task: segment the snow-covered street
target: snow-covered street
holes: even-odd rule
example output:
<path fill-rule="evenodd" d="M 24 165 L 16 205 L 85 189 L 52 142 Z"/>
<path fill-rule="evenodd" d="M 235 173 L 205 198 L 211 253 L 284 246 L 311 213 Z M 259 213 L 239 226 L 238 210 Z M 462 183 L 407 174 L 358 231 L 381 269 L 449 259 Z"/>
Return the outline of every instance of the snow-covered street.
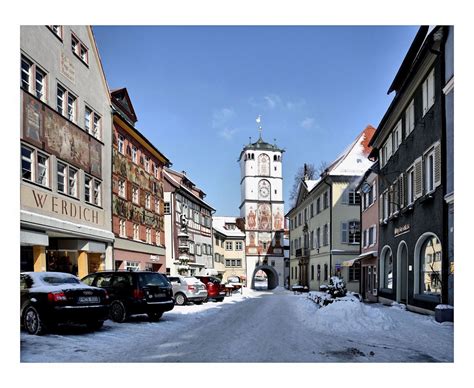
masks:
<path fill-rule="evenodd" d="M 147 316 L 136 316 L 121 325 L 108 320 L 98 332 L 87 332 L 83 327 L 61 327 L 55 332 L 42 336 L 33 336 L 21 331 L 21 362 L 28 362 L 453 362 L 453 323 L 439 324 L 431 317 L 408 312 L 399 307 L 390 307 L 379 304 L 368 305 L 357 302 L 339 302 L 318 310 L 317 305 L 304 294 L 296 295 L 284 289 L 278 288 L 272 291 L 253 291 L 245 288 L 243 295 L 235 294 L 221 303 L 211 302 L 201 305 L 177 306 L 157 323 L 149 322 Z"/>

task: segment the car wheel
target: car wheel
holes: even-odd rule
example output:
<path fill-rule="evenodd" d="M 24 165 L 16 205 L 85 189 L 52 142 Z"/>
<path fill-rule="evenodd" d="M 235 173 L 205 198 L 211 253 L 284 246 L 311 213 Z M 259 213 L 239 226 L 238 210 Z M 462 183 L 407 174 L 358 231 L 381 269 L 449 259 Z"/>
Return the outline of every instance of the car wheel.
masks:
<path fill-rule="evenodd" d="M 109 315 L 110 313 L 110 318 L 114 321 L 120 323 L 124 322 L 126 318 L 126 310 L 124 304 L 120 301 L 114 301 L 110 306 Z"/>
<path fill-rule="evenodd" d="M 92 331 L 98 330 L 103 327 L 104 322 L 102 321 L 92 321 L 87 323 L 87 328 Z"/>
<path fill-rule="evenodd" d="M 185 295 L 180 293 L 175 296 L 175 300 L 176 304 L 181 306 L 182 305 L 186 304 L 187 300 L 187 299 Z"/>
<path fill-rule="evenodd" d="M 155 322 L 159 320 L 162 317 L 163 313 L 164 312 L 154 312 L 152 313 L 148 313 L 148 316 L 150 320 Z"/>
<path fill-rule="evenodd" d="M 220 298 L 215 300 L 218 302 L 223 302 L 224 300 L 224 298 Z"/>
<path fill-rule="evenodd" d="M 30 306 L 26 308 L 23 317 L 23 324 L 28 333 L 34 335 L 39 335 L 44 334 L 46 328 L 44 323 L 39 313 L 35 307 Z"/>

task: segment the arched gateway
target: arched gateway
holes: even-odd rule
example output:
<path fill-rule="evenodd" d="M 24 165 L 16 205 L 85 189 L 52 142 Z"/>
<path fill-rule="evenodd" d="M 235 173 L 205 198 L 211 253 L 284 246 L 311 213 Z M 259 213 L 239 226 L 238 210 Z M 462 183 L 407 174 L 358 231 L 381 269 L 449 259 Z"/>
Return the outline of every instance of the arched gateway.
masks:
<path fill-rule="evenodd" d="M 250 288 L 255 289 L 255 277 L 258 271 L 264 271 L 267 277 L 267 286 L 268 290 L 271 290 L 275 288 L 279 285 L 279 277 L 277 272 L 274 267 L 266 265 L 261 265 L 263 266 L 258 266 L 254 268 L 253 274 L 251 278 Z"/>

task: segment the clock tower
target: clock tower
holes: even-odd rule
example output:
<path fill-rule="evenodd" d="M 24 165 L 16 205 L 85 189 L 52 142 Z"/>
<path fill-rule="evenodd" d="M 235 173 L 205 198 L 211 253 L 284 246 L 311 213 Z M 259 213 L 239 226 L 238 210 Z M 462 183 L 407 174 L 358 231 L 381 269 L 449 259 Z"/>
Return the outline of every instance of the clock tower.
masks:
<path fill-rule="evenodd" d="M 245 221 L 247 285 L 254 288 L 254 276 L 260 270 L 264 271 L 267 275 L 269 289 L 284 285 L 284 254 L 283 248 L 284 214 L 282 165 L 282 154 L 284 150 L 279 148 L 276 144 L 271 144 L 264 141 L 262 137 L 262 127 L 259 126 L 259 139 L 254 143 L 250 142 L 242 150 L 239 159 L 241 170 L 241 196 L 240 215 Z M 260 115 L 257 119 L 257 124 L 260 124 Z"/>

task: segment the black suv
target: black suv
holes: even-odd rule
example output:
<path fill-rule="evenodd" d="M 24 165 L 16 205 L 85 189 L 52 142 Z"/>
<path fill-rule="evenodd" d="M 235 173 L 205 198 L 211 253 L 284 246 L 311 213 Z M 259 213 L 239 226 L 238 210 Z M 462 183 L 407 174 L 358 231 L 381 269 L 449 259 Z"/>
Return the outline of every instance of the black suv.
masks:
<path fill-rule="evenodd" d="M 174 305 L 172 286 L 164 275 L 156 272 L 140 271 L 104 271 L 87 275 L 81 281 L 89 285 L 102 288 L 106 290 L 110 299 L 110 303 L 109 314 L 111 319 L 116 322 L 124 322 L 130 315 L 146 313 L 152 321 L 156 321 L 160 319 L 164 312 L 172 310 Z"/>

